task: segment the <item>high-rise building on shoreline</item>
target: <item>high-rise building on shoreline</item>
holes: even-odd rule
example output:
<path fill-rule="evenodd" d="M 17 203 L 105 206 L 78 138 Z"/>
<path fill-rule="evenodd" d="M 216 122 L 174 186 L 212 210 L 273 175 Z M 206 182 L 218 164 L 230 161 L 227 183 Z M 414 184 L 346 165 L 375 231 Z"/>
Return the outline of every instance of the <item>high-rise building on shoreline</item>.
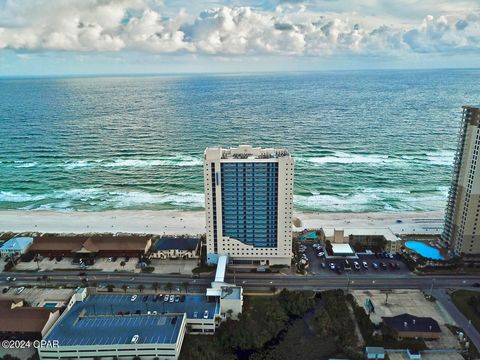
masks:
<path fill-rule="evenodd" d="M 480 202 L 480 169 L 479 162 L 480 140 L 480 109 L 476 107 L 464 106 L 461 125 L 458 138 L 457 150 L 454 163 L 454 168 L 451 186 L 446 211 L 445 225 L 442 238 L 445 242 L 449 243 L 452 251 L 456 254 L 476 254 L 480 253 L 480 230 L 479 226 Z"/>
<path fill-rule="evenodd" d="M 263 266 L 270 265 L 290 265 L 292 249 L 292 228 L 294 161 L 286 149 L 257 148 L 247 145 L 241 145 L 237 148 L 206 148 L 204 156 L 204 172 L 207 251 L 208 263 L 216 263 L 219 255 L 228 255 L 233 264 L 247 264 Z"/>

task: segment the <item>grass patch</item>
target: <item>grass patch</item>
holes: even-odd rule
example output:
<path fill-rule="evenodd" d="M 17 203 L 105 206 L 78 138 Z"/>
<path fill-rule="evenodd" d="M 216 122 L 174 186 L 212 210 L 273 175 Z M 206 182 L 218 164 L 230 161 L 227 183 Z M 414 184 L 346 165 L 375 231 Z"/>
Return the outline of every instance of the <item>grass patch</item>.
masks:
<path fill-rule="evenodd" d="M 464 290 L 458 290 L 453 292 L 451 296 L 452 300 L 456 306 L 463 314 L 466 318 L 472 321 L 472 323 L 477 330 L 480 331 L 480 315 L 475 308 L 468 303 L 472 298 L 480 296 L 480 293 L 474 291 Z"/>

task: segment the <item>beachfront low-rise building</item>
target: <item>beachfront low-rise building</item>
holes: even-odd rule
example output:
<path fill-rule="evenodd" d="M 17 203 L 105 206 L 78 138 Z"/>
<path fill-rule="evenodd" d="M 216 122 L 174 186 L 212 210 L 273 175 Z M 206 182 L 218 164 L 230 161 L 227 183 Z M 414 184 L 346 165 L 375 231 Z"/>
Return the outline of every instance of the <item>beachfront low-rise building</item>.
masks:
<path fill-rule="evenodd" d="M 293 201 L 294 161 L 286 149 L 278 149 L 254 147 L 247 145 L 241 145 L 236 148 L 206 148 L 204 155 L 204 171 L 207 259 L 208 263 L 217 263 L 219 255 L 228 255 L 231 264 L 238 264 L 258 266 L 281 265 L 290 265 L 292 253 L 292 223 Z"/>
<path fill-rule="evenodd" d="M 3 243 L 0 247 L 0 254 L 2 257 L 14 255 L 22 255 L 28 250 L 31 245 L 33 241 L 33 237 L 15 237 L 10 239 Z"/>
<path fill-rule="evenodd" d="M 194 237 L 180 236 L 175 237 L 173 236 L 164 236 L 157 240 L 151 248 L 151 257 L 159 259 L 191 259 L 199 257 L 199 238 Z"/>
<path fill-rule="evenodd" d="M 125 256 L 144 256 L 150 248 L 152 243 L 151 236 L 145 235 L 104 234 L 43 234 L 45 235 L 35 237 L 33 243 L 27 251 L 35 256 L 38 255 L 46 257 L 52 256 L 57 257 L 91 258 L 100 257 Z"/>

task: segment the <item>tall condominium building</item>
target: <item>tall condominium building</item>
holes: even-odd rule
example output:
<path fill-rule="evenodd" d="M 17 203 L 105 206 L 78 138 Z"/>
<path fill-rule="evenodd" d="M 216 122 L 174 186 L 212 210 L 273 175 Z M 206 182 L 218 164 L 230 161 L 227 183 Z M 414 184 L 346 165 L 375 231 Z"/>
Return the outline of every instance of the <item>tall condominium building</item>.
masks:
<path fill-rule="evenodd" d="M 480 178 L 479 159 L 480 137 L 480 109 L 475 107 L 464 106 L 462 120 L 458 138 L 457 152 L 455 158 L 453 176 L 446 211 L 446 216 L 444 230 L 442 237 L 444 241 L 449 243 L 453 251 L 457 254 L 476 254 L 480 253 L 480 238 L 479 225 L 480 203 Z"/>
<path fill-rule="evenodd" d="M 290 265 L 292 249 L 292 226 L 294 162 L 287 149 L 254 148 L 248 145 L 242 145 L 237 148 L 206 148 L 204 156 L 204 172 L 206 219 L 207 250 L 209 263 L 216 263 L 219 255 L 228 255 L 231 261 L 236 264 L 271 265 L 279 264 Z"/>

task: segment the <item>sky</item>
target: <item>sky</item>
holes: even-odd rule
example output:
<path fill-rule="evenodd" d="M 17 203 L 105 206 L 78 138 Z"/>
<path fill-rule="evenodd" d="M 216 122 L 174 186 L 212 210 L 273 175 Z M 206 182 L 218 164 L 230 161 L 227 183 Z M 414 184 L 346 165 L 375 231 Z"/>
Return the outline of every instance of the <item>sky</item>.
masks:
<path fill-rule="evenodd" d="M 480 0 L 265 0 L 261 1 L 239 0 L 212 1 L 201 0 L 0 0 L 0 76 L 25 76 L 103 74 L 301 71 L 407 68 L 461 68 L 480 67 Z"/>

